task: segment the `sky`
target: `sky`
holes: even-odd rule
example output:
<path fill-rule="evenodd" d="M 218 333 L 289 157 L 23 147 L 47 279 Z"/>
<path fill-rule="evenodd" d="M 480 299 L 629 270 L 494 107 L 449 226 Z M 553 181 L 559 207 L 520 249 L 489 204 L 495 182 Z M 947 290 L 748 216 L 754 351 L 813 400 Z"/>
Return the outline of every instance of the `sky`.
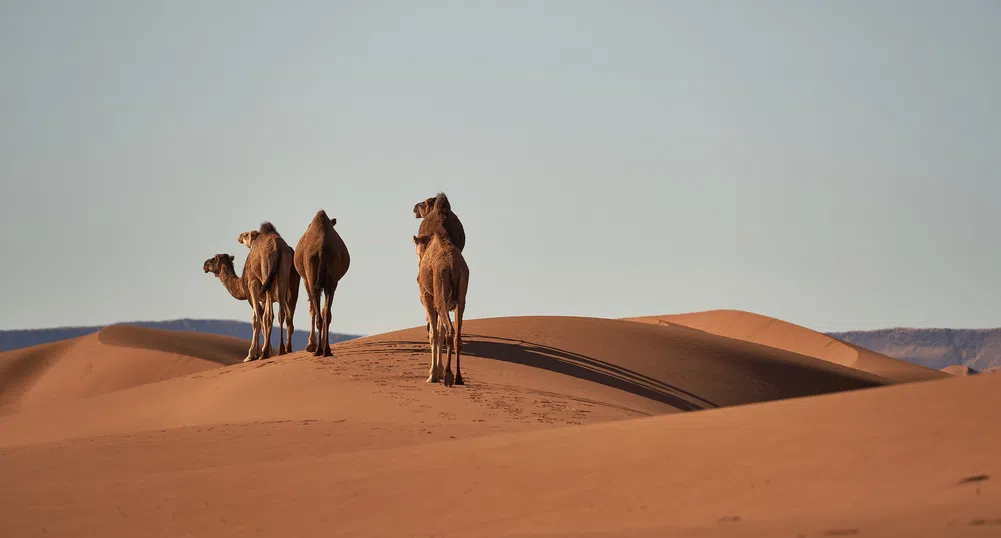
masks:
<path fill-rule="evenodd" d="M 107 1 L 0 0 L 0 227 L 1 297 L 0 330 L 189 317 L 250 320 L 251 308 L 231 297 L 201 263 L 219 252 L 246 257 L 237 235 L 270 220 L 293 247 L 319 208 L 330 213 L 353 259 L 335 295 L 333 332 L 370 334 L 424 324 L 416 282 L 414 203 L 444 190 L 465 227 L 470 281 L 465 319 L 515 315 L 639 316 L 729 308 L 763 313 L 823 331 L 893 327 L 1001 327 L 1001 31 L 1001 3 L 993 1 L 558 1 L 533 2 Z M 295 325 L 309 327 L 304 289 Z"/>

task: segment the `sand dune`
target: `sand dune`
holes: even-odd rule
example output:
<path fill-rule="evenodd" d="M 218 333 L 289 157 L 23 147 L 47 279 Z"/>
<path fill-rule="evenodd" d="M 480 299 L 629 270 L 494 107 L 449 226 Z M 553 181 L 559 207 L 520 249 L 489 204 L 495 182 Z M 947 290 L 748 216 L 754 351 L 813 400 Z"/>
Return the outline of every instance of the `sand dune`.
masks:
<path fill-rule="evenodd" d="M 248 343 L 234 338 L 199 333 L 179 332 L 128 326 L 112 326 L 93 334 L 64 341 L 7 352 L 0 354 L 0 414 L 68 400 L 107 393 L 240 362 L 246 354 Z"/>
<path fill-rule="evenodd" d="M 978 371 L 967 366 L 961 365 L 950 365 L 939 370 L 950 375 L 957 376 L 962 376 L 975 375 L 979 373 Z"/>
<path fill-rule="evenodd" d="M 946 374 L 936 370 L 886 356 L 831 337 L 804 327 L 766 316 L 737 310 L 716 310 L 684 314 L 627 318 L 632 321 L 672 326 L 683 326 L 731 338 L 753 342 L 818 358 L 878 375 L 896 382 L 909 382 L 944 378 Z"/>
<path fill-rule="evenodd" d="M 805 356 L 691 330 L 593 318 L 519 317 L 468 321 L 465 325 L 463 372 L 468 386 L 452 392 L 426 385 L 429 352 L 422 327 L 337 344 L 337 360 L 323 360 L 301 353 L 275 360 L 250 363 L 223 369 L 209 359 L 225 360 L 209 346 L 219 346 L 218 337 L 197 336 L 205 346 L 164 333 L 115 332 L 96 344 L 84 340 L 63 352 L 56 364 L 24 397 L 21 413 L 0 424 L 0 444 L 15 444 L 167 428 L 266 420 L 351 420 L 398 424 L 437 423 L 488 416 L 502 429 L 607 420 L 703 409 L 880 386 L 887 382 L 876 376 Z M 54 416 L 50 409 L 32 410 L 32 402 L 55 400 L 57 395 L 64 400 L 76 396 L 71 409 Z M 102 364 L 85 376 L 89 364 Z"/>
<path fill-rule="evenodd" d="M 10 379 L 30 388 L 19 398 L 18 412 L 0 416 L 0 536 L 412 536 L 654 536 L 835 535 L 980 536 L 1000 527 L 997 447 L 1001 437 L 989 412 L 1001 402 L 1001 376 L 975 376 L 904 385 L 834 362 L 680 326 L 587 318 L 519 317 L 467 321 L 463 373 L 468 385 L 450 389 L 425 383 L 429 355 L 423 326 L 337 344 L 331 359 L 300 353 L 276 359 L 222 367 L 227 361 L 243 359 L 246 343 L 172 333 L 120 331 L 0 356 L 5 391 Z M 87 376 L 75 362 L 94 364 Z"/>

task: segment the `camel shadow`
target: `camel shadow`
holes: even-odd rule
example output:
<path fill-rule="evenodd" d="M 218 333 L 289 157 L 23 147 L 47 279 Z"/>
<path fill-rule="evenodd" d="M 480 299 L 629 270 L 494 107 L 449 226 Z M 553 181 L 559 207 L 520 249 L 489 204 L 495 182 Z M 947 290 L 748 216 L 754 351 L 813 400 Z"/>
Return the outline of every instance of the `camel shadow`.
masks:
<path fill-rule="evenodd" d="M 666 404 L 682 411 L 695 411 L 720 406 L 695 394 L 662 381 L 602 360 L 555 347 L 519 340 L 473 334 L 463 335 L 462 355 L 502 361 L 550 371 L 593 382 Z M 429 349 L 427 342 L 399 341 L 393 347 L 402 345 L 424 351 Z M 386 346 L 386 342 L 367 342 L 355 344 L 363 347 Z"/>

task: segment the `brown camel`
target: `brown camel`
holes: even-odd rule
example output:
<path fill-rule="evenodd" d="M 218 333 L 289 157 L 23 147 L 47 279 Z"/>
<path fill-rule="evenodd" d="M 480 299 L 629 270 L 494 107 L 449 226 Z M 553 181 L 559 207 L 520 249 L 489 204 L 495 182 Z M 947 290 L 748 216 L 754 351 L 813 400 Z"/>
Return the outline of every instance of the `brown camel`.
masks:
<path fill-rule="evenodd" d="M 454 245 L 462 252 L 465 244 L 465 238 L 464 229 L 459 219 L 452 210 L 449 200 L 443 191 L 434 196 L 416 204 L 413 209 L 416 218 L 426 220 L 420 224 L 418 235 L 431 235 L 439 224 L 446 232 L 450 241 Z M 437 222 L 427 222 L 427 218 L 436 208 L 440 210 L 441 214 Z"/>
<path fill-rule="evenodd" d="M 459 219 L 452 210 L 450 203 L 445 193 L 440 192 L 436 195 L 416 204 L 413 210 L 416 218 L 423 219 L 419 227 L 418 236 L 434 234 L 436 230 L 443 229 L 448 236 L 450 242 L 462 252 L 465 244 L 465 238 L 464 229 Z M 429 320 L 426 327 L 430 338 L 430 324 Z M 450 341 L 447 345 L 451 345 Z"/>
<path fill-rule="evenodd" d="M 306 290 L 309 299 L 311 318 L 309 341 L 306 349 L 313 352 L 317 356 L 331 356 L 329 333 L 333 296 L 340 280 L 348 271 L 350 264 L 350 258 L 347 247 L 335 229 L 336 219 L 330 219 L 322 208 L 316 214 L 295 248 L 294 262 L 296 269 L 305 281 Z M 326 296 L 324 308 L 320 310 L 321 291 Z M 314 339 L 314 326 L 319 334 L 318 339 Z"/>
<path fill-rule="evenodd" d="M 300 276 L 294 267 L 294 250 L 282 240 L 278 243 L 285 246 L 281 260 L 280 275 L 286 275 L 288 285 L 286 291 L 284 312 L 281 306 L 281 302 L 276 289 L 272 289 L 268 298 L 274 303 L 279 303 L 280 342 L 278 355 L 282 355 L 293 351 L 292 342 L 294 331 L 294 317 L 300 285 Z M 260 229 L 241 233 L 238 238 L 239 242 L 252 249 L 255 240 L 264 233 L 278 233 L 274 226 L 269 223 L 263 223 Z"/>
<path fill-rule="evenodd" d="M 469 273 L 468 267 L 458 247 L 452 244 L 442 229 L 431 235 L 414 236 L 413 240 L 419 261 L 418 282 L 421 297 L 430 327 L 429 341 L 431 346 L 432 358 L 428 382 L 437 382 L 441 376 L 446 386 L 463 385 L 460 366 L 462 319 L 466 301 Z M 449 341 L 447 362 L 443 374 L 441 370 L 441 346 Z M 456 356 L 456 369 L 454 378 L 451 370 L 451 361 L 453 348 Z M 456 316 L 454 327 L 449 316 L 450 310 L 455 310 Z"/>
<path fill-rule="evenodd" d="M 233 265 L 234 257 L 228 254 L 218 254 L 204 262 L 203 269 L 205 273 L 211 272 L 221 281 L 224 286 L 235 299 L 250 301 L 245 278 L 246 271 L 243 275 L 237 276 Z M 255 352 L 258 345 L 258 337 L 259 333 L 255 330 L 253 334 L 253 341 L 244 362 L 252 361 L 256 358 Z"/>
<path fill-rule="evenodd" d="M 268 295 L 273 287 L 277 287 L 277 294 L 280 312 L 283 317 L 287 304 L 288 274 L 281 271 L 282 259 L 286 244 L 277 233 L 262 233 L 254 242 L 244 266 L 244 279 L 248 292 L 249 300 L 254 309 L 254 337 L 253 346 L 257 346 L 257 339 L 263 329 L 264 342 L 263 349 L 256 356 L 263 359 L 270 358 L 273 353 L 271 345 L 271 333 L 274 321 L 274 313 L 271 299 Z M 269 223 L 262 223 L 262 229 L 273 228 Z"/>

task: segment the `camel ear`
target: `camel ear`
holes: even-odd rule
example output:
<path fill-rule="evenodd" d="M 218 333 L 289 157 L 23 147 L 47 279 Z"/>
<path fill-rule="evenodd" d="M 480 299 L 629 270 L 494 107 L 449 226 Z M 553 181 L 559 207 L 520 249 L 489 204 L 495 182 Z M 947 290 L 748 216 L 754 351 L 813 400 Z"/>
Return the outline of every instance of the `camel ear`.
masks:
<path fill-rule="evenodd" d="M 334 226 L 337 224 L 337 219 L 335 218 L 331 218 L 331 225 Z"/>
<path fill-rule="evenodd" d="M 235 259 L 233 255 L 226 255 L 231 263 L 232 262 L 235 260 Z"/>

